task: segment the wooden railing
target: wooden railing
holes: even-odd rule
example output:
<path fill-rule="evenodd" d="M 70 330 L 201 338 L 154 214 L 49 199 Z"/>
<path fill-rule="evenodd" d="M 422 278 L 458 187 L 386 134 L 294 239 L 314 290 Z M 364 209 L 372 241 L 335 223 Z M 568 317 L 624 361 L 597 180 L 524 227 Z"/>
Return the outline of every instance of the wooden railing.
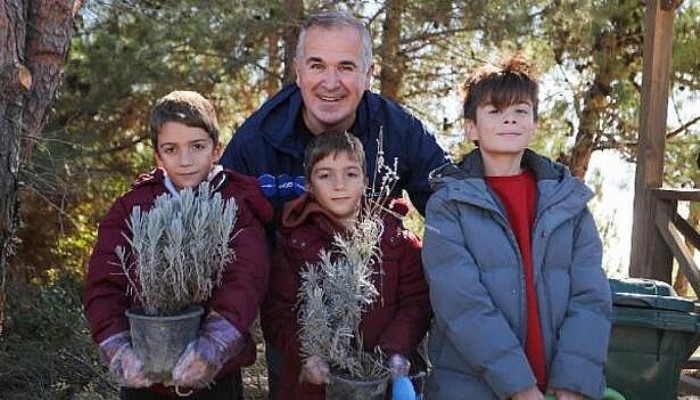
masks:
<path fill-rule="evenodd" d="M 692 251 L 688 244 L 696 249 L 700 249 L 700 233 L 684 218 L 677 211 L 679 201 L 700 202 L 700 190 L 687 189 L 689 190 L 677 189 L 658 188 L 651 189 L 655 204 L 654 221 L 657 229 L 668 249 L 697 295 L 700 295 L 700 269 L 694 260 Z M 679 388 L 687 393 L 700 394 L 700 379 L 683 373 L 680 377 Z M 683 363 L 683 369 L 687 370 L 700 368 L 700 357 L 692 356 Z M 670 265 L 658 266 L 664 268 L 663 275 L 671 276 L 672 259 Z"/>
<path fill-rule="evenodd" d="M 694 290 L 696 294 L 700 294 L 700 269 L 693 259 L 693 253 L 687 244 L 691 244 L 696 249 L 700 249 L 700 233 L 684 218 L 677 211 L 679 201 L 700 202 L 700 190 L 690 189 L 678 189 L 658 188 L 651 189 L 655 203 L 654 221 L 657 229 L 674 258 L 678 263 L 680 269 Z M 672 259 L 670 264 L 658 267 L 663 268 L 669 277 L 672 267 Z"/>

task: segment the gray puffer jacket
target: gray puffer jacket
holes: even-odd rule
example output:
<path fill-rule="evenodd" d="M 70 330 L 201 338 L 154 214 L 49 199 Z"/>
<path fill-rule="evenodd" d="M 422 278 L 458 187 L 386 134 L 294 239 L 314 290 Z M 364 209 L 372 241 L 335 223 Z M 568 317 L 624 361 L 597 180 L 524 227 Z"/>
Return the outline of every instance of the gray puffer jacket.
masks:
<path fill-rule="evenodd" d="M 537 383 L 524 353 L 526 329 L 526 300 L 522 258 L 503 206 L 485 182 L 482 157 L 478 149 L 468 155 L 460 165 L 448 164 L 433 172 L 430 182 L 436 190 L 427 203 L 425 235 L 422 256 L 435 316 L 429 336 L 429 355 L 434 368 L 428 382 L 428 395 L 431 400 L 450 399 L 505 399 Z M 532 258 L 548 375 L 548 386 L 571 390 L 592 398 L 601 398 L 605 386 L 603 370 L 610 332 L 612 307 L 609 285 L 601 264 L 602 246 L 595 224 L 586 204 L 592 197 L 592 192 L 579 180 L 573 177 L 566 167 L 526 150 L 522 166 L 534 173 L 538 192 L 536 218 L 532 233 Z"/>

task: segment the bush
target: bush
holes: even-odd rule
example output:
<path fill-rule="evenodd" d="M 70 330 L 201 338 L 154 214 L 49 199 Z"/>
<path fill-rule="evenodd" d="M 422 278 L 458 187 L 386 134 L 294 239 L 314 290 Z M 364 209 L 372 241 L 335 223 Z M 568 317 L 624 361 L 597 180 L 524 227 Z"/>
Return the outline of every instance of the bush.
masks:
<path fill-rule="evenodd" d="M 100 362 L 96 347 L 91 341 L 82 309 L 80 294 L 82 290 L 82 278 L 75 276 L 63 276 L 50 286 L 42 287 L 14 284 L 8 284 L 5 325 L 3 331 L 3 339 L 0 345 L 0 398 L 9 400 L 20 399 L 116 399 L 116 386 L 107 379 L 106 370 Z"/>

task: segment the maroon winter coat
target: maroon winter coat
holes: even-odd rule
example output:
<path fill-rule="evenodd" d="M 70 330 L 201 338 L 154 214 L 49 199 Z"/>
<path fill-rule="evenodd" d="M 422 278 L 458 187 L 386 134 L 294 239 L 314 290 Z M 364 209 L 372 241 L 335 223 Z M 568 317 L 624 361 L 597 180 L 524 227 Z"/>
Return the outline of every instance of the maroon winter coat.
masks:
<path fill-rule="evenodd" d="M 221 286 L 215 289 L 211 299 L 205 305 L 208 309 L 217 311 L 236 327 L 246 338 L 246 346 L 241 353 L 224 366 L 220 375 L 254 363 L 256 354 L 254 345 L 249 330 L 257 315 L 258 309 L 265 296 L 269 274 L 269 255 L 262 223 L 271 221 L 272 208 L 259 188 L 257 180 L 225 169 L 211 180 L 211 186 L 221 193 L 224 199 L 235 197 L 238 207 L 238 212 L 233 241 L 235 260 L 226 266 Z M 127 294 L 127 280 L 124 275 L 115 252 L 116 246 L 129 246 L 123 233 L 130 233 L 126 223 L 130 218 L 132 209 L 139 205 L 144 212 L 152 207 L 156 197 L 166 192 L 163 170 L 158 169 L 138 178 L 127 193 L 117 199 L 99 225 L 97 241 L 90 259 L 83 297 L 83 303 L 94 341 L 98 343 L 115 334 L 129 329 L 129 323 L 124 313 L 127 309 L 139 306 L 138 299 Z"/>
<path fill-rule="evenodd" d="M 279 398 L 284 400 L 295 399 L 312 400 L 324 398 L 322 386 L 298 382 L 301 364 L 296 307 L 301 271 L 307 262 L 314 263 L 319 260 L 318 251 L 329 246 L 334 232 L 343 229 L 339 223 L 306 194 L 285 204 L 279 231 L 271 275 L 269 291 L 261 311 L 263 332 L 266 340 L 282 352 L 284 356 L 283 368 L 278 390 Z M 402 227 L 399 219 L 387 213 L 384 218 L 385 227 L 380 245 L 382 256 L 382 264 L 373 266 L 381 278 L 377 285 L 381 297 L 363 317 L 361 327 L 365 350 L 371 351 L 378 345 L 388 356 L 397 353 L 414 359 L 418 345 L 428 330 L 431 316 L 428 289 L 423 273 L 420 255 L 421 245 L 419 239 Z M 394 208 L 395 213 L 405 214 L 407 210 L 406 204 L 397 203 Z"/>

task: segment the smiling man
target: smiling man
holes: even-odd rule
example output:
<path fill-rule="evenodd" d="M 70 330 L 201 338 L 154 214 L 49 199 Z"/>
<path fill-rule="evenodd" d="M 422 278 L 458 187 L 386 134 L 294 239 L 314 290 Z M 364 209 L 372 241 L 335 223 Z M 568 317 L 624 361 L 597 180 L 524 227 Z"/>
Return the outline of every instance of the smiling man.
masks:
<path fill-rule="evenodd" d="M 371 187 L 375 181 L 381 182 L 381 175 L 374 174 L 378 148 L 378 140 L 381 136 L 385 160 L 391 165 L 396 158 L 400 178 L 396 187 L 397 196 L 403 190 L 407 191 L 414 206 L 422 215 L 430 190 L 427 178 L 430 171 L 446 162 L 447 156 L 437 143 L 433 134 L 427 130 L 423 123 L 400 106 L 370 91 L 371 80 L 374 69 L 372 62 L 372 42 L 369 32 L 362 22 L 346 13 L 338 11 L 328 11 L 310 16 L 303 24 L 299 37 L 294 66 L 297 77 L 296 82 L 287 86 L 265 103 L 237 130 L 224 152 L 221 162 L 225 167 L 257 177 L 263 190 L 275 209 L 279 211 L 284 203 L 304 193 L 305 184 L 303 162 L 304 147 L 315 135 L 335 131 L 348 131 L 360 139 L 367 153 L 367 169 Z"/>

